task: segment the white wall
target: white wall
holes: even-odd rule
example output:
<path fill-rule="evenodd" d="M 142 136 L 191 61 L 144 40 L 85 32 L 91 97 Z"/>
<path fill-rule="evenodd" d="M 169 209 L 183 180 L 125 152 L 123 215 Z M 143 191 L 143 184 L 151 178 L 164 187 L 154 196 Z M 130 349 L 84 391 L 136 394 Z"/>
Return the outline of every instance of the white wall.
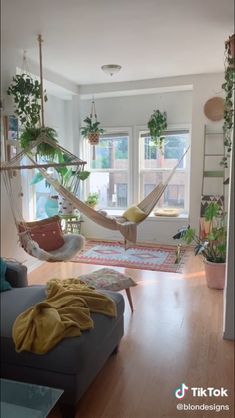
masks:
<path fill-rule="evenodd" d="M 107 86 L 97 85 L 92 87 L 97 95 L 95 99 L 98 118 L 101 122 L 103 127 L 130 127 L 137 142 L 136 127 L 140 125 L 146 125 L 153 110 L 157 108 L 167 111 L 168 126 L 191 126 L 191 145 L 190 154 L 191 158 L 189 212 L 189 219 L 177 218 L 171 219 L 167 218 L 163 219 L 148 218 L 139 226 L 139 241 L 154 242 L 165 244 L 176 244 L 172 237 L 179 228 L 189 222 L 192 227 L 198 227 L 200 209 L 204 140 L 204 128 L 205 124 L 221 131 L 221 122 L 210 122 L 204 115 L 203 108 L 206 101 L 212 97 L 222 95 L 221 85 L 223 81 L 223 74 L 206 74 L 206 75 L 184 76 L 159 80 L 159 87 L 156 80 L 152 80 L 152 89 L 160 88 L 161 92 L 157 93 L 141 94 L 141 90 L 146 91 L 146 87 L 151 90 L 150 80 L 140 83 L 140 92 L 138 96 L 138 83 L 123 83 L 122 97 L 98 97 L 102 95 L 118 95 L 114 90 L 114 84 L 109 86 L 111 91 L 107 92 Z M 86 218 L 82 230 L 87 237 L 103 239 L 121 239 L 120 235 L 109 231 L 96 225 Z M 91 100 L 82 99 L 80 104 L 81 122 L 90 112 Z M 81 88 L 81 94 L 90 94 L 88 86 Z M 120 94 L 122 83 L 118 83 L 118 94 Z M 192 91 L 185 91 L 185 86 L 192 87 Z M 134 90 L 134 95 L 130 94 L 132 86 Z M 164 94 L 163 89 L 169 90 Z M 180 82 L 183 87 L 181 91 Z"/>
<path fill-rule="evenodd" d="M 173 124 L 187 124 L 191 123 L 192 113 L 192 91 L 179 91 L 177 92 L 173 92 L 154 94 L 149 94 L 121 97 L 105 98 L 95 99 L 96 109 L 98 115 L 98 119 L 102 122 L 102 126 L 107 127 L 134 127 L 140 125 L 146 125 L 154 109 L 165 110 L 167 114 L 168 125 Z M 89 100 L 81 100 L 81 121 L 90 113 L 91 101 Z"/>

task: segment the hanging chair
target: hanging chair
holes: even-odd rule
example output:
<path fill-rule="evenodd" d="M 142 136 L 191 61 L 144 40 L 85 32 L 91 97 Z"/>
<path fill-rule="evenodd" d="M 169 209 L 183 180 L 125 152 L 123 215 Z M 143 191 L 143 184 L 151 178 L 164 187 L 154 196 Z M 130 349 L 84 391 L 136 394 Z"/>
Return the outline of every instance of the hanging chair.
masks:
<path fill-rule="evenodd" d="M 84 237 L 78 234 L 64 235 L 62 233 L 60 218 L 58 215 L 53 217 L 33 222 L 18 222 L 18 232 L 20 243 L 26 252 L 35 257 L 43 261 L 67 261 L 73 257 L 76 253 L 84 247 Z"/>
<path fill-rule="evenodd" d="M 16 170 L 31 169 L 37 168 L 46 172 L 48 168 L 53 168 L 70 166 L 76 167 L 75 172 L 77 174 L 84 169 L 86 163 L 51 139 L 44 124 L 44 97 L 42 67 L 42 39 L 40 34 L 38 37 L 39 44 L 40 66 L 41 126 L 40 133 L 36 140 L 31 142 L 29 146 L 20 152 L 8 162 L 1 162 L 1 171 L 11 207 L 12 212 L 19 237 L 19 242 L 26 252 L 40 260 L 53 262 L 60 261 L 67 261 L 73 257 L 84 245 L 84 237 L 78 234 L 63 235 L 61 229 L 60 218 L 57 216 L 43 220 L 31 222 L 26 222 L 23 217 L 20 198 L 22 195 L 19 191 L 18 196 L 12 184 L 15 177 L 11 174 Z M 37 154 L 38 146 L 47 144 L 56 149 L 58 155 L 63 155 L 65 157 L 62 163 L 58 157 L 57 160 L 42 161 L 38 161 Z M 79 181 L 78 179 L 74 190 L 77 190 Z M 28 157 L 29 163 L 24 162 Z"/>
<path fill-rule="evenodd" d="M 42 142 L 46 142 L 66 153 L 68 152 L 63 148 L 49 139 L 45 138 L 41 138 L 27 149 L 21 152 L 13 159 L 6 163 L 1 163 L 1 172 L 9 199 L 10 204 L 13 216 L 18 233 L 20 244 L 25 251 L 32 256 L 40 260 L 53 262 L 58 261 L 67 261 L 74 257 L 75 254 L 84 247 L 84 237 L 79 234 L 73 234 L 63 235 L 61 227 L 60 217 L 56 216 L 37 221 L 27 222 L 23 218 L 20 198 L 22 193 L 15 194 L 15 185 L 12 184 L 16 178 L 12 176 L 12 170 L 17 170 L 29 168 L 36 168 L 46 171 L 46 168 L 53 166 L 61 166 L 53 161 L 46 164 L 42 164 L 43 170 L 32 156 L 33 147 Z M 79 159 L 69 152 L 71 162 L 76 168 L 77 173 L 83 169 L 85 162 Z M 25 156 L 28 156 L 30 164 L 25 163 Z M 19 164 L 23 159 L 23 165 Z"/>

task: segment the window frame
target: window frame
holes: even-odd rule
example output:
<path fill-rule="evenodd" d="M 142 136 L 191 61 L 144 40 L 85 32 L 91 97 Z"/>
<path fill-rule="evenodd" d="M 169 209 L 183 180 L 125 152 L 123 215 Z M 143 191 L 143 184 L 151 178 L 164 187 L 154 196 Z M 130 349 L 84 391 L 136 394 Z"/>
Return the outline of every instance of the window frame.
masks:
<path fill-rule="evenodd" d="M 128 135 L 128 165 L 127 169 L 110 168 L 106 168 L 102 169 L 102 168 L 95 169 L 91 168 L 91 156 L 92 146 L 87 141 L 83 139 L 83 153 L 84 157 L 87 162 L 86 169 L 91 172 L 110 173 L 127 173 L 127 185 L 128 189 L 127 200 L 127 207 L 132 203 L 132 186 L 133 180 L 132 159 L 130 156 L 133 150 L 132 145 L 133 139 L 132 128 L 128 127 L 104 127 L 105 132 L 104 136 L 112 135 L 116 135 L 120 134 L 120 136 L 124 134 Z M 85 200 L 90 191 L 90 180 L 89 177 L 84 183 L 83 194 Z M 108 207 L 104 209 L 111 210 L 122 210 L 126 209 L 125 207 L 121 208 L 122 207 L 116 208 Z"/>
<path fill-rule="evenodd" d="M 134 187 L 135 191 L 136 201 L 140 201 L 144 198 L 143 193 L 141 197 L 141 177 L 142 173 L 147 172 L 171 172 L 171 168 L 167 169 L 167 168 L 161 169 L 163 168 L 141 168 L 141 162 L 144 157 L 144 146 L 142 153 L 141 146 L 141 134 L 146 133 L 150 133 L 146 125 L 137 126 L 135 131 L 135 135 L 138 139 L 138 159 L 137 157 L 138 165 L 138 174 L 136 177 L 136 183 Z M 183 208 L 179 210 L 183 213 L 189 214 L 189 208 L 190 186 L 190 152 L 187 152 L 185 159 L 185 168 L 177 168 L 177 172 L 185 172 L 187 176 L 188 182 L 185 186 L 185 204 Z M 187 124 L 178 124 L 176 125 L 170 124 L 165 132 L 165 136 L 168 132 L 171 133 L 185 133 L 186 130 L 188 134 L 188 142 L 187 146 L 191 146 L 191 125 Z M 142 160 L 141 159 L 141 155 L 143 156 Z"/>
<path fill-rule="evenodd" d="M 146 125 L 136 125 L 132 127 L 104 127 L 106 135 L 116 134 L 120 133 L 121 134 L 125 133 L 129 136 L 128 153 L 128 207 L 133 204 L 140 202 L 141 198 L 140 188 L 141 184 L 140 178 L 142 169 L 140 164 L 141 150 L 141 141 L 140 134 L 144 132 L 149 132 L 149 131 Z M 186 173 L 188 181 L 185 187 L 185 206 L 181 213 L 189 214 L 190 180 L 190 152 L 187 152 L 185 159 L 185 168 L 178 168 L 177 171 Z M 90 154 L 91 146 L 87 146 L 88 142 L 82 138 L 83 143 L 82 146 L 84 157 L 87 162 L 86 169 L 92 172 L 110 172 L 127 171 L 122 169 L 90 169 Z M 177 125 L 169 124 L 166 132 L 182 133 L 182 131 L 187 131 L 188 135 L 188 146 L 191 146 L 191 125 L 186 123 Z M 83 187 L 82 194 L 84 199 L 88 195 L 90 186 L 89 177 L 83 184 L 79 184 Z M 167 169 L 156 169 L 148 168 L 143 171 L 151 171 L 155 170 L 160 172 L 165 171 L 171 171 L 171 168 Z M 111 211 L 122 210 L 121 208 L 104 208 L 111 212 Z"/>

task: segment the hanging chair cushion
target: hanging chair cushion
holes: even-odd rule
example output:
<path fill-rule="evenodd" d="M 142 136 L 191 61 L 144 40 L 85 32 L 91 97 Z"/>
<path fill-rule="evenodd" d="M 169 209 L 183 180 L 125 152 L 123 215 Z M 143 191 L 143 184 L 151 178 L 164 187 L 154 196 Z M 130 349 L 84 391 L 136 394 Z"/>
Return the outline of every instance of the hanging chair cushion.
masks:
<path fill-rule="evenodd" d="M 137 206 L 132 206 L 126 210 L 122 215 L 122 217 L 129 221 L 134 222 L 139 222 L 143 220 L 146 216 L 145 212 L 144 212 Z"/>
<path fill-rule="evenodd" d="M 22 223 L 19 224 L 19 231 L 20 233 L 28 231 L 32 240 L 38 244 L 40 248 L 46 251 L 52 251 L 58 249 L 64 245 L 64 240 L 61 228 L 60 218 L 58 215 L 53 217 L 49 218 L 38 221 Z"/>

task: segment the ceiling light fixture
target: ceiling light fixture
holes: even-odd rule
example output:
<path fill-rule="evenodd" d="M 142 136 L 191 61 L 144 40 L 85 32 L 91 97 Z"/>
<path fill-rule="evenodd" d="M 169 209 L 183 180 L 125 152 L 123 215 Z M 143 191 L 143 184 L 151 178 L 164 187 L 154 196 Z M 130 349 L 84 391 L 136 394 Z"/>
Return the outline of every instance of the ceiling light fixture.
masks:
<path fill-rule="evenodd" d="M 119 65 L 113 64 L 109 64 L 107 65 L 103 65 L 101 68 L 103 71 L 111 76 L 113 76 L 115 73 L 119 72 L 122 67 Z"/>

